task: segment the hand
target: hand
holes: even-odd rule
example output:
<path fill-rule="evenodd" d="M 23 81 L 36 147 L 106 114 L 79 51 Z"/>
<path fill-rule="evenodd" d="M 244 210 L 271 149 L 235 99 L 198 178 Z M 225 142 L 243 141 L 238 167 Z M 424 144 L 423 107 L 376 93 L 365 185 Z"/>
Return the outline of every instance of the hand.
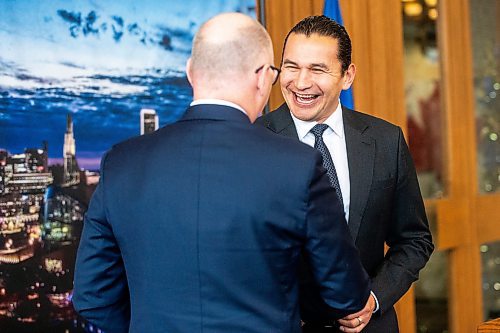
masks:
<path fill-rule="evenodd" d="M 343 332 L 358 333 L 367 325 L 371 318 L 374 308 L 375 310 L 376 303 L 373 295 L 371 294 L 364 308 L 360 311 L 356 313 L 347 316 L 339 320 L 338 321 L 340 325 L 340 330 Z"/>

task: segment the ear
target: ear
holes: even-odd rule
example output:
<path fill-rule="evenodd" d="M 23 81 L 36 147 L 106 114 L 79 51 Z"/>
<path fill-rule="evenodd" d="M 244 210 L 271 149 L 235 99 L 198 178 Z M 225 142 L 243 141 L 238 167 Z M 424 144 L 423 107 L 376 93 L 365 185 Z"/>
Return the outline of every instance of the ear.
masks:
<path fill-rule="evenodd" d="M 354 64 L 352 63 L 351 63 L 346 71 L 345 70 L 344 77 L 344 82 L 342 88 L 344 90 L 346 90 L 350 88 L 354 80 L 356 72 L 356 68 Z"/>
<path fill-rule="evenodd" d="M 267 64 L 263 69 L 256 74 L 252 73 L 255 81 L 251 81 L 253 85 L 254 95 L 252 103 L 252 110 L 247 110 L 247 114 L 252 124 L 261 113 L 264 107 L 268 101 L 271 89 L 272 84 L 271 77 L 268 72 L 269 68 Z"/>
<path fill-rule="evenodd" d="M 269 77 L 268 70 L 269 70 L 268 65 L 266 65 L 256 74 L 257 78 L 257 92 L 259 96 L 266 96 L 268 91 L 270 88 L 269 87 L 271 84 Z"/>
<path fill-rule="evenodd" d="M 191 70 L 192 72 L 192 62 L 191 58 L 188 58 L 186 65 L 186 72 L 187 78 L 192 87 L 193 86 L 192 75 Z"/>

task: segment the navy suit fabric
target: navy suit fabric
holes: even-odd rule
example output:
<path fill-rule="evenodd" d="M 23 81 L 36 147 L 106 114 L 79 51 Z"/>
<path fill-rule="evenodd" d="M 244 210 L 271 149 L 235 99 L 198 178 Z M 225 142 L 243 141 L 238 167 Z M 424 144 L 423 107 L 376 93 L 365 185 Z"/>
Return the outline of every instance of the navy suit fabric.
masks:
<path fill-rule="evenodd" d="M 256 332 L 300 332 L 297 267 L 301 251 L 305 252 L 322 296 L 330 307 L 331 320 L 361 309 L 367 300 L 370 288 L 368 276 L 363 269 L 343 216 L 342 208 L 330 186 L 318 152 L 286 138 L 281 138 L 258 126 L 253 126 L 241 111 L 225 106 L 199 105 L 189 108 L 181 120 L 154 133 L 129 140 L 113 147 L 105 156 L 101 164 L 101 178 L 87 211 L 75 271 L 74 305 L 79 314 L 108 333 L 123 332 Z"/>

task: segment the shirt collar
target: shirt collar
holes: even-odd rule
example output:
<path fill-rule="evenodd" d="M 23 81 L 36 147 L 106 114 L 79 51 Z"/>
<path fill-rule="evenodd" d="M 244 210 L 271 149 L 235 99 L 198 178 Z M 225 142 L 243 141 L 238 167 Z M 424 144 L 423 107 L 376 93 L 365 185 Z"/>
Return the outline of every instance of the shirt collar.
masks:
<path fill-rule="evenodd" d="M 330 129 L 332 129 L 334 133 L 343 139 L 344 137 L 344 126 L 343 122 L 342 109 L 341 105 L 340 100 L 336 109 L 323 123 L 328 125 Z M 310 122 L 301 120 L 295 117 L 291 111 L 290 113 L 296 127 L 298 135 L 301 140 L 303 139 L 317 123 L 316 121 Z"/>
<path fill-rule="evenodd" d="M 239 110 L 245 114 L 247 114 L 245 110 L 240 106 L 232 102 L 224 100 L 218 99 L 199 99 L 192 101 L 189 106 L 201 105 L 200 104 L 221 105 L 226 106 L 238 109 Z"/>

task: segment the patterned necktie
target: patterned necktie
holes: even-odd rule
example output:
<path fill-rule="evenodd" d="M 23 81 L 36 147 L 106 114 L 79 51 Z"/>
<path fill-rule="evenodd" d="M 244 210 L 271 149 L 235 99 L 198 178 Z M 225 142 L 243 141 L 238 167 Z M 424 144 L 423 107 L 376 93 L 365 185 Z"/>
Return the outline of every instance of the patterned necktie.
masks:
<path fill-rule="evenodd" d="M 320 151 L 323 158 L 323 165 L 327 171 L 327 173 L 330 179 L 330 182 L 338 196 L 343 206 L 343 200 L 341 191 L 339 183 L 334 164 L 329 151 L 323 140 L 322 136 L 324 132 L 329 126 L 325 124 L 316 124 L 310 131 L 315 137 L 315 141 L 314 148 Z"/>

